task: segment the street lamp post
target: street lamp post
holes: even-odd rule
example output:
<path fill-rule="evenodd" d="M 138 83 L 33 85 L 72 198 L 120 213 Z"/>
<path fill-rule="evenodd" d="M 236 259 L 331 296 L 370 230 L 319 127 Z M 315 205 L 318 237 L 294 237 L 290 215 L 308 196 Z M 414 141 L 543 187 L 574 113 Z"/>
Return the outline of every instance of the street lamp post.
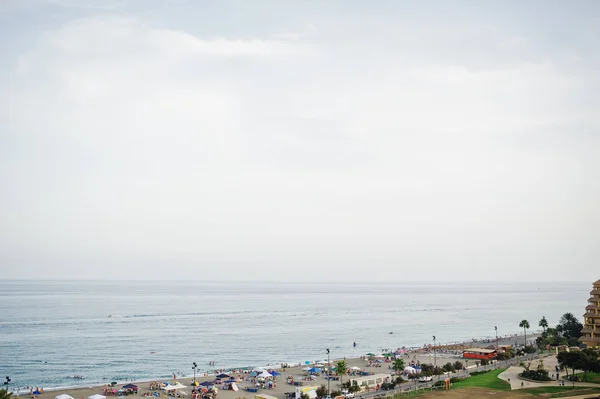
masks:
<path fill-rule="evenodd" d="M 8 376 L 6 376 L 6 381 L 5 379 L 4 385 L 6 386 L 6 390 L 8 393 L 9 389 L 9 383 L 11 382 L 11 378 Z"/>
<path fill-rule="evenodd" d="M 195 362 L 193 362 L 193 364 L 192 368 L 194 373 L 194 377 L 193 381 L 194 387 L 195 389 L 196 381 L 196 375 L 197 363 Z"/>
<path fill-rule="evenodd" d="M 437 367 L 436 350 L 436 337 L 434 334 L 433 338 L 434 346 L 434 368 Z"/>
<path fill-rule="evenodd" d="M 331 371 L 330 360 L 330 349 L 327 348 L 326 350 L 327 354 L 327 368 L 328 366 L 327 375 L 327 380 L 328 398 L 330 398 L 330 382 L 331 374 L 330 369 Z"/>
<path fill-rule="evenodd" d="M 498 351 L 499 347 L 498 342 L 499 344 L 498 339 L 498 328 L 497 326 L 493 326 L 495 327 L 496 341 L 496 351 Z"/>

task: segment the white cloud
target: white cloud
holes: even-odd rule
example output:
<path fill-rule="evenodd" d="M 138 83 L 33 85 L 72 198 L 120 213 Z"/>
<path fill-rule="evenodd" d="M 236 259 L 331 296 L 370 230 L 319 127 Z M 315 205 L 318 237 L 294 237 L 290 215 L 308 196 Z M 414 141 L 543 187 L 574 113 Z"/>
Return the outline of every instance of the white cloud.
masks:
<path fill-rule="evenodd" d="M 599 126 L 591 89 L 598 79 L 573 73 L 556 57 L 522 57 L 523 48 L 535 48 L 535 41 L 518 32 L 501 37 L 487 30 L 465 50 L 454 43 L 473 29 L 462 28 L 448 40 L 444 31 L 430 29 L 414 33 L 425 41 L 388 34 L 414 28 L 408 22 L 396 31 L 395 26 L 378 23 L 367 33 L 356 32 L 345 19 L 292 24 L 306 29 L 269 28 L 267 32 L 191 34 L 192 28 L 175 27 L 130 15 L 84 17 L 40 34 L 36 44 L 21 54 L 12 84 L 12 116 L 2 140 L 15 156 L 4 158 L 2 181 L 9 193 L 2 200 L 2 258 L 27 263 L 32 270 L 42 257 L 57 265 L 104 261 L 119 268 L 160 258 L 182 272 L 196 264 L 235 264 L 244 278 L 244 265 L 282 265 L 281 277 L 293 278 L 295 267 L 333 277 L 342 269 L 373 263 L 391 276 L 400 264 L 413 266 L 452 265 L 451 277 L 472 276 L 472 264 L 495 266 L 566 262 L 573 247 L 580 248 L 581 271 L 598 253 L 589 239 L 600 223 L 593 211 L 600 189 L 590 183 L 598 164 L 593 149 L 599 136 L 572 131 L 582 126 Z M 488 42 L 507 50 L 490 61 L 476 51 Z M 346 28 L 332 35 L 333 26 Z"/>

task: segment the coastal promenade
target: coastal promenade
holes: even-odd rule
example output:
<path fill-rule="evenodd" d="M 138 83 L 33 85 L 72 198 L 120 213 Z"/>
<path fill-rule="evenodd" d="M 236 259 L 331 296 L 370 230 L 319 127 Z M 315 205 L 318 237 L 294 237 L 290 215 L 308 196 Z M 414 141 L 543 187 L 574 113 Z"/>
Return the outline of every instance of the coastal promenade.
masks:
<path fill-rule="evenodd" d="M 524 371 L 523 367 L 516 365 L 510 367 L 498 376 L 500 378 L 508 382 L 513 390 L 549 386 L 559 386 L 559 381 L 563 381 L 563 378 L 567 376 L 566 371 L 559 371 L 559 380 L 556 379 L 556 367 L 558 363 L 556 356 L 552 355 L 543 358 L 545 369 L 549 370 L 550 375 L 553 379 L 553 381 L 543 382 L 538 382 L 520 379 L 518 375 Z M 574 387 L 598 387 L 598 384 L 582 382 L 569 381 L 565 381 L 565 386 Z M 536 362 L 532 362 L 531 368 L 537 367 Z"/>
<path fill-rule="evenodd" d="M 358 396 L 364 398 L 386 395 L 393 393 L 405 393 L 417 390 L 431 389 L 432 384 L 442 378 L 455 376 L 464 377 L 469 372 L 515 366 L 521 361 L 534 360 L 533 356 L 506 361 L 496 362 L 491 365 L 477 367 L 474 360 L 462 359 L 462 347 L 483 347 L 495 344 L 491 339 L 473 340 L 469 342 L 455 343 L 443 346 L 438 346 L 435 352 L 429 347 L 410 350 L 402 357 L 407 365 L 414 361 L 423 364 L 435 364 L 441 366 L 449 362 L 453 363 L 458 360 L 466 364 L 468 370 L 441 376 L 435 376 L 432 382 L 420 383 L 416 381 L 406 382 L 393 391 L 365 392 Z M 301 381 L 304 386 L 327 386 L 327 380 L 321 375 L 312 380 L 308 380 L 304 365 L 298 365 L 281 370 L 279 365 L 273 365 L 267 368 L 277 369 L 281 374 L 277 379 L 276 386 L 272 389 L 261 389 L 258 393 L 267 394 L 282 399 L 289 393 L 295 391 L 295 387 L 285 382 L 290 376 L 296 381 Z M 94 394 L 101 394 L 104 386 L 83 386 L 75 388 L 62 390 L 49 389 L 36 397 L 40 399 L 54 399 L 57 394 L 66 393 L 77 399 L 85 399 Z M 375 374 L 394 374 L 390 362 L 378 363 L 371 365 L 363 358 L 346 358 L 348 367 L 357 367 L 364 371 Z M 240 391 L 220 390 L 218 394 L 218 398 L 231 399 L 243 397 L 250 398 L 254 397 L 254 393 L 244 390 L 251 386 L 248 381 L 239 382 Z M 229 372 L 229 370 L 214 370 L 210 375 L 199 373 L 196 378 L 198 382 L 211 381 L 218 372 L 225 372 L 236 376 L 242 380 L 247 380 L 247 376 L 242 372 Z M 506 345 L 523 342 L 522 336 L 510 335 L 500 338 L 498 345 Z M 140 389 L 138 396 L 149 392 L 149 382 L 135 382 Z M 177 376 L 177 381 L 189 386 L 192 380 L 189 376 Z M 339 390 L 339 381 L 330 381 L 330 387 L 331 391 Z M 173 382 L 173 378 L 169 379 L 162 378 L 155 381 L 168 382 Z M 133 381 L 119 381 L 117 387 Z M 28 392 L 20 391 L 21 395 L 32 397 Z M 535 340 L 536 335 L 532 333 L 528 340 Z M 187 393 L 191 392 L 191 387 L 187 387 Z M 348 381 L 346 375 L 343 381 Z"/>
<path fill-rule="evenodd" d="M 370 391 L 362 393 L 356 397 L 365 399 L 386 396 L 399 393 L 407 393 L 415 391 L 430 390 L 435 382 L 446 377 L 464 377 L 471 372 L 514 366 L 520 361 L 536 360 L 534 355 L 529 357 L 500 362 L 490 365 L 478 367 L 471 363 L 466 370 L 441 376 L 435 376 L 432 382 L 421 383 L 417 381 L 405 382 L 393 391 Z M 260 389 L 258 394 L 265 394 L 273 396 L 279 399 L 284 399 L 287 393 L 295 392 L 295 386 L 286 383 L 287 377 L 293 377 L 295 381 L 299 381 L 305 386 L 327 386 L 327 381 L 322 374 L 313 380 L 307 380 L 307 373 L 303 370 L 304 366 L 298 365 L 284 370 L 276 367 L 281 374 L 276 380 L 276 386 L 272 389 Z M 457 360 L 464 361 L 457 353 L 436 353 L 436 357 L 431 353 L 408 352 L 403 358 L 407 364 L 412 360 L 417 361 L 422 364 L 433 364 L 435 360 L 439 366 L 449 362 L 453 362 Z M 59 391 L 46 391 L 40 395 L 36 395 L 38 399 L 54 399 L 58 394 L 66 393 L 77 399 L 86 399 L 90 396 L 103 393 L 103 387 L 83 387 Z M 380 363 L 375 366 L 369 366 L 367 360 L 360 358 L 349 358 L 345 360 L 349 368 L 356 367 L 373 374 L 394 374 L 389 362 Z M 254 398 L 255 393 L 244 390 L 252 386 L 247 380 L 238 384 L 240 391 L 222 390 L 218 392 L 218 399 Z M 139 392 L 131 397 L 135 398 L 150 392 L 148 382 L 138 382 Z M 190 384 L 193 378 L 178 378 L 177 381 L 187 386 L 187 395 L 191 392 Z M 214 376 L 197 375 L 196 381 L 202 382 L 214 380 Z M 339 381 L 330 381 L 330 387 L 331 391 L 339 390 Z M 236 372 L 228 373 L 237 376 L 243 380 L 247 379 L 247 374 Z M 167 380 L 163 379 L 158 381 L 173 383 L 173 379 Z M 349 377 L 344 376 L 344 382 Z"/>

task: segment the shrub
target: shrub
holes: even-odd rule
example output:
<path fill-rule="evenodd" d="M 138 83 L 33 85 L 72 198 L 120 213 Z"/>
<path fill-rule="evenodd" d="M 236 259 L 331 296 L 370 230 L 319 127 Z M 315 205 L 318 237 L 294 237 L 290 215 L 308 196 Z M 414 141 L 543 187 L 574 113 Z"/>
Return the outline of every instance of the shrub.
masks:
<path fill-rule="evenodd" d="M 474 376 L 484 374 L 490 372 L 490 370 L 485 370 L 481 371 L 475 371 L 470 373 L 471 376 Z"/>
<path fill-rule="evenodd" d="M 462 370 L 464 366 L 463 367 L 463 363 L 459 361 L 455 361 L 453 365 L 456 371 L 457 370 Z"/>
<path fill-rule="evenodd" d="M 524 347 L 523 351 L 528 354 L 531 354 L 536 352 L 536 348 L 533 346 L 528 346 Z"/>
<path fill-rule="evenodd" d="M 316 393 L 318 397 L 325 397 L 327 394 L 327 389 L 325 385 L 322 385 L 316 389 Z"/>
<path fill-rule="evenodd" d="M 485 366 L 490 364 L 490 361 L 487 359 L 482 359 L 481 361 L 481 365 Z"/>
<path fill-rule="evenodd" d="M 352 381 L 354 382 L 349 386 L 348 390 L 351 394 L 352 393 L 360 392 L 361 390 L 360 385 L 359 387 L 356 381 Z"/>
<path fill-rule="evenodd" d="M 381 385 L 381 389 L 384 390 L 391 390 L 395 388 L 395 384 L 393 383 L 382 383 Z"/>
<path fill-rule="evenodd" d="M 455 368 L 453 364 L 449 362 L 442 367 L 442 370 L 445 372 L 454 372 L 455 370 Z"/>
<path fill-rule="evenodd" d="M 434 375 L 434 366 L 430 364 L 422 364 L 421 367 L 421 374 L 424 376 L 430 376 Z"/>
<path fill-rule="evenodd" d="M 521 377 L 537 381 L 552 381 L 547 370 L 543 369 L 539 369 L 537 370 L 525 370 L 521 373 Z"/>

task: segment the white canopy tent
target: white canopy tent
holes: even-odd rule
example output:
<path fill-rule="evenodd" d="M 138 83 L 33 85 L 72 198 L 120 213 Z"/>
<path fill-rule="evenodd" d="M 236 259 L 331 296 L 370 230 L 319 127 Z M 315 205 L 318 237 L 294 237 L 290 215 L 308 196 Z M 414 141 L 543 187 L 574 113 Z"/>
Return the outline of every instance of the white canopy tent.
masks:
<path fill-rule="evenodd" d="M 57 396 L 56 395 L 55 399 L 74 399 L 73 397 L 67 394 L 61 394 Z"/>
<path fill-rule="evenodd" d="M 356 370 L 354 371 L 362 370 L 360 367 L 354 366 L 349 369 L 351 370 Z"/>
<path fill-rule="evenodd" d="M 88 399 L 106 399 L 106 396 L 98 394 L 96 394 L 89 396 Z"/>
<path fill-rule="evenodd" d="M 408 366 L 404 368 L 404 371 L 408 373 L 413 374 L 417 372 L 417 370 L 415 368 Z"/>
<path fill-rule="evenodd" d="M 264 371 L 257 377 L 267 378 L 274 377 L 269 372 L 265 371 Z"/>
<path fill-rule="evenodd" d="M 174 385 L 167 385 L 162 388 L 163 390 L 170 391 L 182 389 L 186 388 L 188 387 L 178 382 Z"/>

